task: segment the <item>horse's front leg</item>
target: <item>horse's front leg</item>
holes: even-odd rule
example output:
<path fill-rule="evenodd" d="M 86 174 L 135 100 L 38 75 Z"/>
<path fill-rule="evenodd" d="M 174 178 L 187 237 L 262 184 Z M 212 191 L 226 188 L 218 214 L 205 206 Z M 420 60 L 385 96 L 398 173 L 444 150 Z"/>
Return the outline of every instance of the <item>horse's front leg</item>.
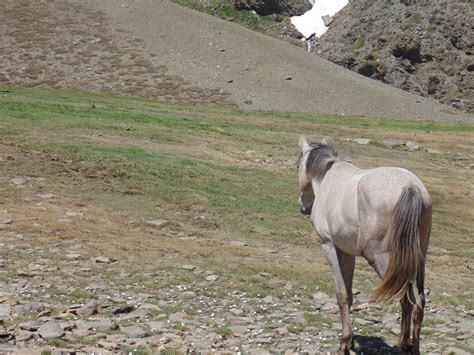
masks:
<path fill-rule="evenodd" d="M 352 346 L 352 341 L 353 335 L 350 316 L 350 308 L 352 304 L 352 282 L 354 273 L 355 261 L 355 256 L 347 254 L 332 244 L 326 243 L 322 245 L 324 253 L 332 271 L 334 277 L 336 289 L 336 297 L 340 311 L 342 327 L 342 336 L 339 350 L 339 354 L 348 354 Z"/>

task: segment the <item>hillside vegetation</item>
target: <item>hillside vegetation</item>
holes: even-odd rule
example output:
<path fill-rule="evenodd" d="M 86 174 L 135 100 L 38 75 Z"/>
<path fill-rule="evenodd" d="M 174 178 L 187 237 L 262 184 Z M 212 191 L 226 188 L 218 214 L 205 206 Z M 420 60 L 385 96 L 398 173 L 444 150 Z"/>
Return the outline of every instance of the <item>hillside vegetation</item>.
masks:
<path fill-rule="evenodd" d="M 296 211 L 298 191 L 296 171 L 297 139 L 304 132 L 312 141 L 329 135 L 337 148 L 351 155 L 356 164 L 363 168 L 392 165 L 406 167 L 422 177 L 434 199 L 434 224 L 427 268 L 427 286 L 430 290 L 423 340 L 424 351 L 440 352 L 453 346 L 473 352 L 474 348 L 466 340 L 471 334 L 464 321 L 472 312 L 473 286 L 470 280 L 473 254 L 471 238 L 474 227 L 472 206 L 474 137 L 472 126 L 374 119 L 188 106 L 154 102 L 146 99 L 66 90 L 28 89 L 0 85 L 0 235 L 4 244 L 0 255 L 2 294 L 12 308 L 1 329 L 4 339 L 18 339 L 16 349 L 37 346 L 45 348 L 64 347 L 93 351 L 104 348 L 114 352 L 135 348 L 146 353 L 159 349 L 265 349 L 277 351 L 292 349 L 334 350 L 337 345 L 339 321 L 330 272 L 308 220 Z M 357 325 L 357 334 L 381 336 L 386 342 L 358 339 L 357 349 L 377 348 L 389 351 L 396 340 L 392 330 L 398 327 L 395 310 L 366 303 L 378 279 L 365 262 L 358 260 L 355 284 L 358 290 L 354 318 L 375 320 Z M 38 336 L 33 324 L 60 324 L 66 328 L 47 340 Z M 403 146 L 388 147 L 385 140 L 415 140 L 424 148 L 410 152 Z M 358 137 L 370 138 L 372 143 L 362 146 L 353 140 Z M 87 326 L 103 326 L 104 332 L 87 331 Z M 41 313 L 38 323 L 25 323 Z M 395 318 L 385 316 L 395 311 Z"/>

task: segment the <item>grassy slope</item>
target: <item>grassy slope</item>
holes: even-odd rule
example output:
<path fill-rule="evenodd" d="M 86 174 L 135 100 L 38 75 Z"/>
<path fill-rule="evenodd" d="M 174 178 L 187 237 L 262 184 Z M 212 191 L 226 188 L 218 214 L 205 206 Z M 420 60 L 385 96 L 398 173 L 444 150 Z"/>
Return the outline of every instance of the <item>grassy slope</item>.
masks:
<path fill-rule="evenodd" d="M 209 263 L 231 274 L 267 271 L 286 277 L 331 288 L 330 276 L 325 266 L 322 272 L 317 271 L 324 263 L 310 236 L 311 228 L 309 222 L 296 212 L 297 186 L 295 161 L 298 154 L 296 142 L 302 132 L 312 139 L 330 135 L 338 148 L 350 154 L 358 165 L 365 168 L 383 165 L 393 165 L 405 167 L 417 173 L 427 185 L 434 198 L 434 223 L 428 270 L 428 286 L 440 293 L 449 288 L 456 294 L 455 290 L 472 291 L 472 285 L 464 284 L 468 271 L 465 264 L 473 255 L 470 239 L 473 229 L 472 201 L 467 195 L 472 187 L 473 126 L 348 117 L 331 117 L 320 115 L 241 111 L 233 109 L 190 107 L 155 102 L 144 99 L 62 90 L 22 89 L 0 85 L 0 144 L 37 152 L 54 160 L 69 162 L 61 174 L 91 182 L 80 192 L 69 191 L 80 199 L 102 204 L 111 210 L 120 211 L 133 216 L 151 216 L 157 207 L 162 217 L 168 218 L 185 230 L 189 227 L 192 235 L 219 240 L 241 240 L 273 246 L 301 256 L 282 261 L 280 257 L 258 259 L 238 258 L 229 260 L 212 253 L 197 256 L 198 262 Z M 382 139 L 416 140 L 428 148 L 438 150 L 441 155 L 425 151 L 409 152 L 402 149 L 389 149 L 379 144 Z M 358 282 L 371 288 L 377 280 L 367 267 L 362 266 Z M 357 137 L 374 138 L 374 144 L 359 146 L 351 140 Z M 470 305 L 470 301 L 461 295 L 456 301 L 447 296 L 445 300 Z M 205 215 L 205 219 L 189 225 L 198 215 Z M 0 202 L 5 202 L 10 197 L 1 195 Z"/>

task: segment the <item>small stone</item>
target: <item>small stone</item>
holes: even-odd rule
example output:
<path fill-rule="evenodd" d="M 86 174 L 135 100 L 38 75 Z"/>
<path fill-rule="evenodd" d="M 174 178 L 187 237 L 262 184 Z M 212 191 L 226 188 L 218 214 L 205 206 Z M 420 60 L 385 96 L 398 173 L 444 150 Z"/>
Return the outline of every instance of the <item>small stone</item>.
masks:
<path fill-rule="evenodd" d="M 405 145 L 404 144 L 404 142 L 399 140 L 382 140 L 381 143 L 387 147 L 392 149 L 398 147 Z"/>
<path fill-rule="evenodd" d="M 391 329 L 390 327 L 390 332 L 397 336 L 400 335 L 400 328 L 398 327 L 392 327 Z"/>
<path fill-rule="evenodd" d="M 464 355 L 469 355 L 470 353 L 458 348 L 452 347 L 448 347 L 441 353 L 443 354 L 447 354 Z"/>
<path fill-rule="evenodd" d="M 328 15 L 325 15 L 321 17 L 323 21 L 325 27 L 329 27 L 331 24 L 333 20 L 332 17 Z"/>
<path fill-rule="evenodd" d="M 196 269 L 196 266 L 187 264 L 185 265 L 183 265 L 182 268 L 183 269 L 187 270 L 192 271 Z"/>
<path fill-rule="evenodd" d="M 206 280 L 209 281 L 213 282 L 218 280 L 219 278 L 219 276 L 215 275 L 210 275 L 206 277 Z"/>
<path fill-rule="evenodd" d="M 10 318 L 11 312 L 11 305 L 6 303 L 2 303 L 4 304 L 0 304 L 0 319 L 5 319 Z"/>
<path fill-rule="evenodd" d="M 29 331 L 21 330 L 21 329 L 17 331 L 16 334 L 15 338 L 16 342 L 24 342 L 29 340 L 32 338 L 33 338 L 34 333 Z"/>
<path fill-rule="evenodd" d="M 169 320 L 174 323 L 180 323 L 184 321 L 188 318 L 188 315 L 186 313 L 182 312 L 177 312 L 175 313 L 174 313 L 169 316 Z"/>
<path fill-rule="evenodd" d="M 47 322 L 43 324 L 38 328 L 38 332 L 40 336 L 44 339 L 48 340 L 49 339 L 60 338 L 64 336 L 65 334 L 64 330 L 61 328 L 59 322 L 55 320 L 52 320 Z"/>
<path fill-rule="evenodd" d="M 271 296 L 265 296 L 267 297 L 263 298 L 263 302 L 266 303 L 272 303 L 273 301 L 273 297 Z"/>
<path fill-rule="evenodd" d="M 368 325 L 374 324 L 373 323 L 372 321 L 360 318 L 355 318 L 354 321 L 356 323 L 363 326 Z"/>
<path fill-rule="evenodd" d="M 27 181 L 28 180 L 22 177 L 16 177 L 11 180 L 11 183 L 17 186 L 19 186 L 25 184 Z"/>
<path fill-rule="evenodd" d="M 196 293 L 192 291 L 186 291 L 182 293 L 181 292 L 180 298 L 182 298 L 187 299 L 196 297 Z"/>
<path fill-rule="evenodd" d="M 228 243 L 233 246 L 242 247 L 247 246 L 247 243 L 242 241 L 232 241 Z"/>
<path fill-rule="evenodd" d="M 120 327 L 121 332 L 122 332 L 128 336 L 131 337 L 142 338 L 148 335 L 147 334 L 147 333 L 142 327 L 135 325 L 131 326 L 125 327 Z"/>
<path fill-rule="evenodd" d="M 86 317 L 91 316 L 97 313 L 98 307 L 97 302 L 93 300 L 92 300 L 88 302 L 83 306 L 75 311 L 77 315 L 84 316 Z"/>
<path fill-rule="evenodd" d="M 159 228 L 163 228 L 169 225 L 170 223 L 170 221 L 169 220 L 161 219 L 156 219 L 158 220 L 154 220 L 146 222 L 146 225 L 152 227 Z"/>
<path fill-rule="evenodd" d="M 409 141 L 405 143 L 405 145 L 408 149 L 408 150 L 412 152 L 415 151 L 420 150 L 422 146 L 418 143 L 413 141 Z"/>
<path fill-rule="evenodd" d="M 83 216 L 83 213 L 79 212 L 75 212 L 69 211 L 71 212 L 66 212 L 65 216 L 68 217 L 79 217 Z"/>
<path fill-rule="evenodd" d="M 73 260 L 77 260 L 81 258 L 81 254 L 73 253 L 69 253 L 71 254 L 66 254 L 66 258 Z"/>
<path fill-rule="evenodd" d="M 326 294 L 322 292 L 317 292 L 312 295 L 314 301 L 318 302 L 319 303 L 324 303 L 328 301 L 329 301 L 329 296 Z"/>
<path fill-rule="evenodd" d="M 135 308 L 133 305 L 125 304 L 121 304 L 123 305 L 119 305 L 109 308 L 109 309 L 112 313 L 116 315 L 119 314 L 123 314 L 132 312 Z"/>
<path fill-rule="evenodd" d="M 366 145 L 370 143 L 371 143 L 371 139 L 363 138 L 357 138 L 353 140 L 358 144 L 362 145 Z"/>
<path fill-rule="evenodd" d="M 146 322 L 146 324 L 151 330 L 152 331 L 162 331 L 166 329 L 166 324 L 165 322 L 155 321 L 148 321 L 150 322 Z"/>
<path fill-rule="evenodd" d="M 233 79 L 229 79 L 228 78 L 227 83 L 233 83 Z"/>
<path fill-rule="evenodd" d="M 96 263 L 107 263 L 105 264 L 111 263 L 111 259 L 107 257 L 101 256 L 97 257 L 96 257 L 92 260 Z"/>
<path fill-rule="evenodd" d="M 32 332 L 37 331 L 37 330 L 42 323 L 41 321 L 29 321 L 27 322 L 21 323 L 18 325 L 20 329 Z"/>
<path fill-rule="evenodd" d="M 232 308 L 231 310 L 230 308 L 230 313 L 234 315 L 235 316 L 239 316 L 243 314 L 243 310 L 234 308 Z"/>
<path fill-rule="evenodd" d="M 11 218 L 6 218 L 0 223 L 3 224 L 11 224 L 13 223 L 13 219 Z"/>
<path fill-rule="evenodd" d="M 39 197 L 45 199 L 51 199 L 55 197 L 57 195 L 50 193 L 41 193 L 43 194 L 38 194 Z"/>
<path fill-rule="evenodd" d="M 285 80 L 289 80 L 288 81 L 292 80 L 292 76 L 288 75 L 289 76 L 286 76 Z"/>

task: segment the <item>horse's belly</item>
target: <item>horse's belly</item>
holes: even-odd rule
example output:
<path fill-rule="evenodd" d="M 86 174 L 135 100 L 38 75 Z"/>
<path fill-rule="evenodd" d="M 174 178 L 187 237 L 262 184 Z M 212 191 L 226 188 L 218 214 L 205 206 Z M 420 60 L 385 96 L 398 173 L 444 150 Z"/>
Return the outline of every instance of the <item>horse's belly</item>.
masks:
<path fill-rule="evenodd" d="M 358 227 L 355 225 L 347 225 L 339 226 L 336 230 L 333 225 L 329 221 L 325 220 L 319 223 L 315 223 L 315 228 L 317 232 L 321 238 L 323 243 L 328 242 L 333 244 L 343 251 L 351 255 L 360 256 L 357 248 L 358 240 Z"/>
<path fill-rule="evenodd" d="M 358 231 L 355 226 L 354 228 L 346 229 L 340 233 L 335 233 L 332 238 L 334 243 L 338 248 L 347 253 L 351 255 L 360 256 L 357 247 Z"/>

